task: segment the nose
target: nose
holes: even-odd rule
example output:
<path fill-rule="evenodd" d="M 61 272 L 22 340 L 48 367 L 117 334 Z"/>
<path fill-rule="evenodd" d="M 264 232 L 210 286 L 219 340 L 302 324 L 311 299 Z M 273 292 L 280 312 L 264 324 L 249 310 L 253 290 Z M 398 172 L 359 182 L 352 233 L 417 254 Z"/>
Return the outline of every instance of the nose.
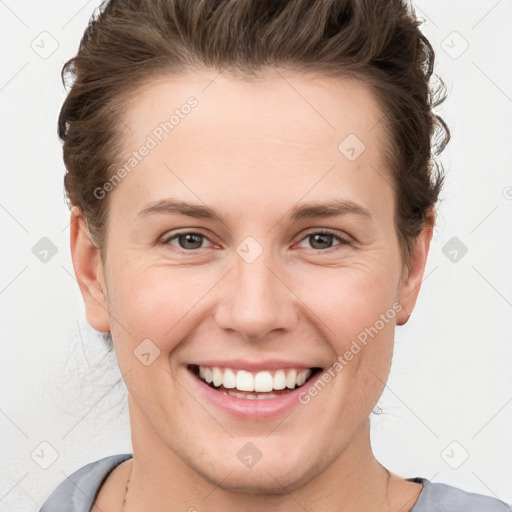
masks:
<path fill-rule="evenodd" d="M 234 257 L 234 267 L 227 276 L 220 292 L 221 296 L 215 317 L 218 326 L 223 329 L 235 331 L 249 341 L 255 341 L 269 336 L 273 332 L 292 330 L 296 327 L 298 316 L 298 299 L 288 285 L 286 277 L 287 273 L 282 266 L 277 265 L 269 250 L 264 250 L 256 260 L 250 263 L 246 261 L 236 253 Z"/>

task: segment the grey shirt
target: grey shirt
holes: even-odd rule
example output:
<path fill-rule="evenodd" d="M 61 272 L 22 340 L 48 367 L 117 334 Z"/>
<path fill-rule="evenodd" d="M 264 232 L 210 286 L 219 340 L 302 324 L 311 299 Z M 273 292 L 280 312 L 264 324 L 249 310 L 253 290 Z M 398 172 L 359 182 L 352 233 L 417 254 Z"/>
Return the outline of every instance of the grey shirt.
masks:
<path fill-rule="evenodd" d="M 86 465 L 73 473 L 56 488 L 43 505 L 39 512 L 90 512 L 102 484 L 106 479 L 109 473 L 119 464 L 132 457 L 132 454 L 122 454 L 109 456 Z M 512 507 L 497 499 L 473 493 L 469 493 L 455 487 L 440 483 L 433 483 L 425 478 L 418 477 L 409 479 L 423 484 L 423 489 L 415 505 L 410 512 L 512 512 Z"/>

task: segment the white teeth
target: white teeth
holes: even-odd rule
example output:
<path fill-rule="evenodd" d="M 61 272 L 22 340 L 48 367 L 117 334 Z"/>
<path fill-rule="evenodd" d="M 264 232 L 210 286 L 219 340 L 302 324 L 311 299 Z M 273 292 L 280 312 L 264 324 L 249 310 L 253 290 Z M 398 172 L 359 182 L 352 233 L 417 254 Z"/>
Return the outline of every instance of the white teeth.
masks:
<path fill-rule="evenodd" d="M 221 385 L 223 381 L 223 372 L 218 367 L 214 367 L 212 368 L 212 372 L 213 384 L 217 387 Z"/>
<path fill-rule="evenodd" d="M 244 370 L 238 370 L 236 377 L 236 388 L 241 391 L 254 391 L 254 379 L 251 373 Z"/>
<path fill-rule="evenodd" d="M 230 369 L 226 369 L 224 372 L 223 379 L 223 386 L 226 388 L 231 389 L 236 387 L 236 376 L 234 372 Z"/>
<path fill-rule="evenodd" d="M 232 391 L 227 391 L 226 393 L 230 395 L 238 398 L 249 399 L 254 399 L 255 397 L 260 400 L 263 399 L 277 398 L 279 395 L 272 393 L 268 393 L 255 395 L 251 395 L 247 393 L 240 393 Z"/>
<path fill-rule="evenodd" d="M 297 378 L 297 374 L 296 370 L 290 370 L 286 376 L 286 387 L 290 389 L 296 388 L 295 387 Z"/>
<path fill-rule="evenodd" d="M 298 386 L 302 386 L 305 382 L 311 373 L 311 370 L 308 369 L 308 370 L 301 371 L 297 376 L 297 384 Z"/>
<path fill-rule="evenodd" d="M 272 391 L 273 387 L 273 378 L 269 371 L 263 371 L 262 372 L 258 372 L 254 378 L 254 390 L 260 392 L 267 392 Z"/>
<path fill-rule="evenodd" d="M 311 375 L 311 369 L 300 370 L 294 369 L 279 369 L 273 372 L 269 371 L 262 371 L 254 373 L 244 370 L 237 370 L 229 368 L 211 367 L 207 367 L 199 366 L 199 376 L 208 383 L 212 383 L 216 387 L 222 387 L 235 390 L 230 394 L 237 396 L 236 391 L 251 392 L 256 392 L 250 399 L 256 398 L 259 399 L 269 398 L 272 390 L 285 390 L 286 388 L 293 390 L 298 386 L 302 386 Z M 257 392 L 266 394 L 257 396 Z M 249 398 L 245 393 L 242 398 Z"/>
<path fill-rule="evenodd" d="M 283 370 L 279 370 L 274 374 L 273 383 L 273 388 L 276 390 L 281 390 L 285 388 L 286 386 L 286 376 L 284 371 Z"/>
<path fill-rule="evenodd" d="M 246 395 L 242 393 L 238 393 L 233 391 L 228 391 L 227 394 L 228 394 L 235 397 L 240 398 L 245 398 Z"/>

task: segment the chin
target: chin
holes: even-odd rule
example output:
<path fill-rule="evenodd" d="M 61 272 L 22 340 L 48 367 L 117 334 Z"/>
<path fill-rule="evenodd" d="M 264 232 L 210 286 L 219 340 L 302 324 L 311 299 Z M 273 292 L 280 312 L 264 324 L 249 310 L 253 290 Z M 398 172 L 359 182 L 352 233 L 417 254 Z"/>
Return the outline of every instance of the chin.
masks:
<path fill-rule="evenodd" d="M 313 454 L 300 453 L 291 442 L 287 450 L 285 446 L 278 450 L 274 451 L 272 457 L 267 457 L 263 454 L 260 460 L 248 467 L 244 466 L 238 459 L 230 460 L 225 451 L 217 454 L 210 454 L 210 460 L 216 460 L 215 464 L 199 464 L 189 461 L 188 465 L 198 474 L 214 486 L 229 492 L 240 494 L 247 494 L 284 495 L 301 487 L 319 474 L 332 462 Z M 271 452 L 270 448 L 266 447 L 265 452 Z"/>
<path fill-rule="evenodd" d="M 219 473 L 209 472 L 201 475 L 212 484 L 223 490 L 239 494 L 260 495 L 284 495 L 302 486 L 314 476 L 310 474 L 313 468 L 299 470 L 297 467 L 289 468 L 269 463 L 260 466 L 261 460 L 258 464 L 258 468 L 254 467 L 249 469 L 243 468 L 238 468 L 226 473 L 227 477 L 219 479 Z"/>

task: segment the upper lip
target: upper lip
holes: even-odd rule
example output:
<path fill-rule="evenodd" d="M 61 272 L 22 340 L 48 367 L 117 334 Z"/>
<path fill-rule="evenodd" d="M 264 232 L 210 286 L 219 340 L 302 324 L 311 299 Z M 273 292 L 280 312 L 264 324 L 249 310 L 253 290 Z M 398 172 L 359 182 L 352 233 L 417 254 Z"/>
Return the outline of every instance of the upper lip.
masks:
<path fill-rule="evenodd" d="M 205 360 L 187 363 L 189 366 L 196 365 L 206 367 L 217 367 L 244 370 L 255 372 L 267 370 L 290 369 L 300 369 L 319 368 L 320 366 L 315 364 L 301 363 L 302 362 L 280 360 L 252 361 L 229 359 L 231 360 Z"/>

